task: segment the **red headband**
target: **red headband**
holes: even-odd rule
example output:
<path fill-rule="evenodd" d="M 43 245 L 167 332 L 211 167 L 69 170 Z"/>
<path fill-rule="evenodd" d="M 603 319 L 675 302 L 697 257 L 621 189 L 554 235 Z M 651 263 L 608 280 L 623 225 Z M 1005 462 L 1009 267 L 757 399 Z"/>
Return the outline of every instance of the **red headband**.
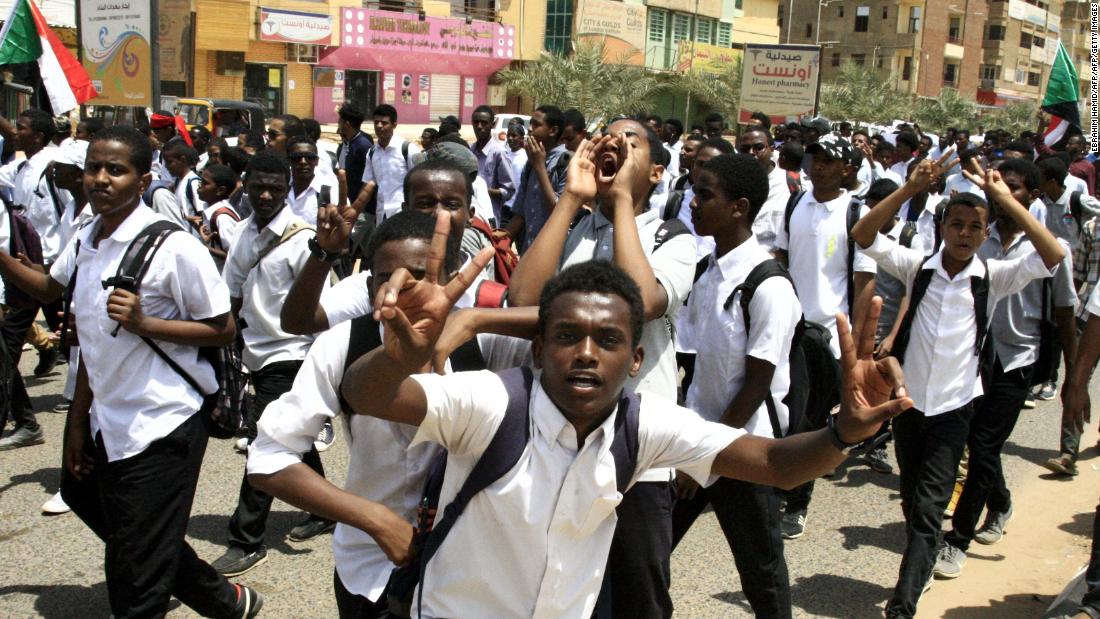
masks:
<path fill-rule="evenodd" d="M 194 147 L 184 120 L 181 116 L 172 116 L 162 115 L 154 113 L 150 118 L 149 125 L 151 129 L 160 129 L 172 127 L 176 128 L 177 133 L 185 142 L 189 146 Z"/>

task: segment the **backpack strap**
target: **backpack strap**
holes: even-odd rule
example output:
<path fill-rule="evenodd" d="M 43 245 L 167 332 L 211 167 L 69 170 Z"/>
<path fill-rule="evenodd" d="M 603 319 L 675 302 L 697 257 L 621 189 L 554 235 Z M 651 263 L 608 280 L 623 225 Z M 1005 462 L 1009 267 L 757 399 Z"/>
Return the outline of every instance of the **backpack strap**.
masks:
<path fill-rule="evenodd" d="M 681 189 L 674 189 L 669 191 L 665 206 L 662 213 L 662 219 L 667 221 L 678 218 L 679 213 L 682 208 L 682 204 L 685 190 Z"/>
<path fill-rule="evenodd" d="M 846 264 L 847 262 L 847 284 L 848 316 L 854 316 L 854 307 L 857 300 L 855 299 L 854 264 L 856 249 L 856 243 L 851 233 L 860 218 L 860 210 L 863 203 L 861 199 L 853 197 L 849 204 L 846 214 L 846 227 L 847 249 Z"/>
<path fill-rule="evenodd" d="M 790 197 L 786 205 L 784 215 L 784 229 L 788 234 L 788 239 L 790 232 L 790 222 L 794 211 L 803 196 L 807 193 L 806 190 L 800 189 L 797 191 L 792 192 Z"/>
<path fill-rule="evenodd" d="M 498 374 L 508 394 L 508 402 L 504 417 L 489 444 L 451 502 L 443 510 L 439 511 L 422 550 L 421 567 L 422 571 L 439 548 L 461 514 L 474 496 L 498 480 L 516 465 L 526 448 L 530 438 L 529 405 L 534 377 L 531 368 L 523 367 L 503 371 Z M 422 572 L 420 585 L 421 593 L 424 585 Z"/>
<path fill-rule="evenodd" d="M 651 253 L 655 253 L 660 247 L 668 241 L 681 235 L 687 234 L 691 234 L 691 232 L 684 223 L 677 218 L 673 218 L 662 222 L 656 231 L 654 237 L 654 245 Z"/>
<path fill-rule="evenodd" d="M 988 269 L 983 276 L 971 276 L 970 280 L 972 296 L 974 301 L 974 307 L 976 323 L 975 355 L 981 358 L 987 352 L 983 352 L 988 334 L 989 320 L 988 302 L 989 296 L 989 280 Z M 988 352 L 993 352 L 991 346 Z M 981 367 L 979 362 L 979 372 Z"/>
<path fill-rule="evenodd" d="M 934 269 L 926 269 L 925 266 L 931 256 L 922 260 L 911 290 L 909 292 L 909 304 L 898 331 L 892 351 L 892 355 L 903 365 L 905 360 L 905 354 L 909 341 L 913 321 L 922 300 L 929 286 L 934 273 Z"/>
<path fill-rule="evenodd" d="M 911 248 L 916 232 L 916 224 L 912 221 L 907 221 L 903 226 L 899 234 L 898 244 L 906 248 Z"/>
<path fill-rule="evenodd" d="M 723 304 L 723 310 L 730 311 L 735 296 L 740 295 L 739 301 L 742 311 L 744 330 L 747 339 L 750 328 L 751 320 L 749 308 L 753 297 L 758 286 L 771 277 L 782 277 L 786 279 L 794 286 L 793 281 L 787 269 L 775 259 L 770 259 L 762 262 L 755 267 L 741 284 L 734 288 Z M 774 436 L 781 439 L 784 435 L 773 396 L 769 387 L 765 402 Z M 800 322 L 795 335 L 796 340 L 801 337 L 803 326 Z"/>
<path fill-rule="evenodd" d="M 52 203 L 59 222 L 63 219 L 64 206 L 61 202 L 57 189 L 52 176 L 48 175 L 49 167 L 42 172 L 39 181 L 39 187 L 44 182 Z M 40 198 L 44 197 L 36 188 L 35 192 Z"/>
<path fill-rule="evenodd" d="M 1071 214 L 1076 221 L 1080 230 L 1082 226 L 1083 215 L 1082 198 L 1082 192 L 1076 191 L 1071 193 L 1069 201 L 1070 209 Z"/>
<path fill-rule="evenodd" d="M 637 393 L 629 392 L 624 389 L 620 397 L 620 402 L 617 408 L 614 426 L 614 435 L 610 449 L 615 462 L 617 490 L 622 494 L 626 492 L 637 466 L 638 446 L 638 431 L 641 395 Z"/>
<path fill-rule="evenodd" d="M 509 288 L 504 284 L 491 280 L 483 279 L 477 283 L 474 295 L 474 306 L 478 308 L 503 308 L 506 301 Z"/>
<path fill-rule="evenodd" d="M 104 289 L 111 287 L 122 288 L 136 291 L 143 277 L 148 270 L 155 255 L 169 235 L 182 229 L 171 221 L 159 220 L 151 223 L 139 232 L 127 248 L 120 262 L 115 275 L 102 282 Z"/>
<path fill-rule="evenodd" d="M 476 336 L 461 345 L 452 352 L 449 357 L 452 371 L 455 372 L 478 371 L 487 369 L 487 364 L 479 344 Z"/>

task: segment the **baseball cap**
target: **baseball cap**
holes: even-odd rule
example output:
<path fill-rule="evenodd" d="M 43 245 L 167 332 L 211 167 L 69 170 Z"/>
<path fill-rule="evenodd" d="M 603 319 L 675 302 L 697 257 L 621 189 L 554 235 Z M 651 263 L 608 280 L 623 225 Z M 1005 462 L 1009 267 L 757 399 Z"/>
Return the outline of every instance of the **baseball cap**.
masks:
<path fill-rule="evenodd" d="M 829 121 L 823 117 L 817 117 L 812 119 L 808 118 L 803 118 L 801 121 L 801 125 L 806 128 L 812 128 L 821 136 L 831 133 L 831 125 Z"/>
<path fill-rule="evenodd" d="M 74 140 L 67 143 L 59 149 L 54 159 L 55 163 L 71 165 L 83 169 L 85 166 L 85 161 L 89 143 L 82 140 Z"/>
<path fill-rule="evenodd" d="M 435 144 L 427 153 L 428 160 L 442 160 L 450 162 L 456 165 L 466 173 L 471 179 L 477 176 L 478 166 L 477 158 L 469 148 L 453 142 L 443 141 Z"/>
<path fill-rule="evenodd" d="M 813 155 L 819 152 L 822 152 L 834 159 L 839 159 L 848 164 L 856 164 L 855 155 L 855 151 L 850 142 L 840 137 L 829 134 L 821 136 L 816 143 L 808 145 L 805 150 L 806 154 Z M 863 163 L 861 157 L 859 163 Z"/>

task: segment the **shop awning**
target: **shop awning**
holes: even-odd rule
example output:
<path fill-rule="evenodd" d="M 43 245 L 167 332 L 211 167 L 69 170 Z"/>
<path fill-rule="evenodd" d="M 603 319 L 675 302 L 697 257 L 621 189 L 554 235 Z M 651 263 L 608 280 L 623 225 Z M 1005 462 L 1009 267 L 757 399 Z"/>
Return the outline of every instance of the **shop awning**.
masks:
<path fill-rule="evenodd" d="M 377 10 L 346 9 L 341 12 L 340 47 L 329 48 L 320 54 L 319 65 L 347 69 L 397 71 L 443 74 L 488 75 L 508 65 L 514 57 L 514 27 L 485 21 L 430 17 L 420 18 L 416 15 Z"/>

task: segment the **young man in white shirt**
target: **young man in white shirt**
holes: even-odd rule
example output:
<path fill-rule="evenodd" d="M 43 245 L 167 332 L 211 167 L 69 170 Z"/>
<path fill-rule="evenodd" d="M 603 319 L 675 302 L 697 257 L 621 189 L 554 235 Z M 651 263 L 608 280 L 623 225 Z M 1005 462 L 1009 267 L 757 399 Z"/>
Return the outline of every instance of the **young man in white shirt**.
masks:
<path fill-rule="evenodd" d="M 893 351 L 906 369 L 906 381 L 915 406 L 893 421 L 894 438 L 901 479 L 902 512 L 906 518 L 908 540 L 895 590 L 886 607 L 886 617 L 913 617 L 921 594 L 930 583 L 943 516 L 955 482 L 955 475 L 969 431 L 975 398 L 984 394 L 978 368 L 989 316 L 999 300 L 1024 288 L 1032 280 L 1048 276 L 1067 254 L 1063 247 L 1016 199 L 997 171 L 969 175 L 997 204 L 1002 214 L 1012 218 L 1037 250 L 1010 260 L 991 260 L 984 264 L 976 255 L 987 234 L 987 209 L 984 201 L 970 194 L 960 194 L 947 204 L 941 225 L 943 248 L 927 259 L 921 251 L 901 247 L 878 232 L 903 203 L 947 171 L 950 152 L 935 162 L 922 160 L 906 184 L 871 210 L 851 231 L 858 244 L 883 270 L 907 283 L 911 300 Z M 925 281 L 923 290 L 914 289 L 917 281 Z M 936 372 L 937 368 L 951 368 L 950 372 Z"/>
<path fill-rule="evenodd" d="M 203 222 L 201 232 L 203 240 L 208 246 L 216 264 L 223 268 L 226 256 L 235 238 L 241 219 L 239 214 L 229 201 L 229 197 L 236 191 L 240 183 L 240 178 L 230 167 L 216 163 L 211 163 L 205 167 L 201 175 L 201 182 L 198 190 L 199 196 L 207 206 L 202 214 Z"/>
<path fill-rule="evenodd" d="M 791 426 L 787 398 L 791 386 L 790 351 L 802 313 L 792 284 L 785 276 L 770 277 L 758 285 L 748 303 L 748 316 L 744 312 L 746 291 L 734 293 L 758 266 L 774 261 L 770 253 L 753 232 L 754 220 L 769 196 L 768 175 L 756 157 L 747 154 L 717 156 L 699 170 L 691 212 L 698 232 L 715 238 L 716 248 L 705 271 L 693 287 L 686 312 L 693 329 L 706 336 L 697 338 L 695 373 L 684 404 L 705 419 L 742 429 L 755 436 L 782 438 Z M 679 475 L 680 497 L 673 511 L 673 545 L 679 542 L 708 504 L 713 507 L 734 558 L 745 594 L 757 618 L 791 618 L 790 588 L 780 529 L 779 498 L 774 488 L 731 479 L 722 479 L 702 490 L 688 476 Z M 753 139 L 765 139 L 761 130 L 752 129 Z"/>
<path fill-rule="evenodd" d="M 60 151 L 50 143 L 56 129 L 54 120 L 46 111 L 28 108 L 17 117 L 14 127 L 5 119 L 0 119 L 0 129 L 27 158 L 14 160 L 0 167 L 0 190 L 9 191 L 12 205 L 25 217 L 39 237 L 43 264 L 48 270 L 62 251 L 61 224 L 65 205 L 71 197 L 68 192 L 51 185 L 46 170 Z M 0 441 L 0 449 L 10 449 L 44 443 L 42 430 L 37 422 L 18 367 L 24 339 L 33 326 L 40 307 L 28 297 L 23 307 L 10 307 L 0 326 L 9 349 L 7 353 L 12 366 L 11 401 L 10 409 L 15 425 L 14 433 Z M 51 331 L 59 330 L 62 302 L 55 300 L 41 308 Z M 58 357 L 57 346 L 45 346 L 39 341 L 41 366 L 52 368 Z"/>
<path fill-rule="evenodd" d="M 287 157 L 291 164 L 291 182 L 287 199 L 288 206 L 296 216 L 310 225 L 316 226 L 318 209 L 322 199 L 329 203 L 334 199 L 335 187 L 325 184 L 325 179 L 316 173 L 320 156 L 316 145 L 308 137 L 300 136 L 289 140 L 287 147 Z"/>
<path fill-rule="evenodd" d="M 894 150 L 894 155 L 895 163 L 890 167 L 890 171 L 902 179 L 908 178 L 908 171 L 910 167 L 919 154 L 920 139 L 915 133 L 909 132 L 902 132 L 896 135 Z"/>
<path fill-rule="evenodd" d="M 396 109 L 390 104 L 380 104 L 372 113 L 376 139 L 376 144 L 369 149 L 362 179 L 363 187 L 351 206 L 358 212 L 364 212 L 364 208 L 374 199 L 376 204 L 374 213 L 375 225 L 379 224 L 389 216 L 399 211 L 404 200 L 402 188 L 405 175 L 414 166 L 410 157 L 420 151 L 417 147 L 395 134 L 398 118 Z"/>
<path fill-rule="evenodd" d="M 788 266 L 806 319 L 824 326 L 833 334 L 832 347 L 834 355 L 838 357 L 835 314 L 848 311 L 856 325 L 862 324 L 862 315 L 873 292 L 875 267 L 874 262 L 861 254 L 850 241 L 848 225 L 853 202 L 852 197 L 843 187 L 847 177 L 855 174 L 853 147 L 843 139 L 825 136 L 805 150 L 813 159 L 810 177 L 814 187 L 806 191 L 794 206 L 789 221 L 776 232 L 775 255 Z M 788 495 L 783 521 L 784 538 L 796 539 L 804 534 L 813 482 Z M 811 427 L 820 425 L 827 410 L 809 410 L 806 415 Z M 859 213 L 867 212 L 864 206 Z"/>
<path fill-rule="evenodd" d="M 272 151 L 264 151 L 251 157 L 245 176 L 245 187 L 254 213 L 242 222 L 235 242 L 228 254 L 223 274 L 233 302 L 233 309 L 244 325 L 241 333 L 244 343 L 241 359 L 250 372 L 255 394 L 246 424 L 250 443 L 256 437 L 256 422 L 266 406 L 288 390 L 313 341 L 313 336 L 291 335 L 280 328 L 279 314 L 294 279 L 310 255 L 314 232 L 286 206 L 290 177 L 289 164 L 285 157 Z M 267 551 L 263 543 L 267 518 L 273 498 L 250 485 L 243 475 L 238 504 L 229 524 L 229 549 L 212 564 L 220 573 L 230 576 L 240 575 L 267 560 Z M 310 516 L 287 535 L 293 541 L 302 541 L 331 530 L 333 523 Z M 305 462 L 323 477 L 323 468 L 316 449 L 305 455 Z"/>
<path fill-rule="evenodd" d="M 115 275 L 128 246 L 149 225 L 164 219 L 141 205 L 141 194 L 151 181 L 151 149 L 147 139 L 134 129 L 120 126 L 104 129 L 93 138 L 87 154 L 83 180 L 96 217 L 78 233 L 80 244 L 69 244 L 48 275 L 25 267 L 10 256 L 0 255 L 0 270 L 43 302 L 60 297 L 67 285 L 73 284 L 73 310 L 82 348 L 77 387 L 66 425 L 62 494 L 75 513 L 106 543 L 105 572 L 112 613 L 115 617 L 164 616 L 173 595 L 202 616 L 236 618 L 256 616 L 263 601 L 252 589 L 231 584 L 197 556 L 184 539 L 206 443 L 209 418 L 203 408 L 204 396 L 217 390 L 214 369 L 199 357 L 197 346 L 222 346 L 232 342 L 235 332 L 228 291 L 201 245 L 190 235 L 177 232 L 166 236 L 140 283 L 139 293 L 102 283 Z M 155 344 L 204 390 L 198 391 L 154 350 Z"/>
<path fill-rule="evenodd" d="M 617 431 L 616 422 L 631 413 L 615 414 L 627 379 L 637 374 L 645 356 L 641 342 L 645 308 L 642 294 L 627 272 L 604 261 L 593 261 L 564 270 L 542 291 L 533 353 L 538 373 L 527 407 L 530 440 L 515 466 L 471 500 L 422 573 L 423 594 L 414 593 L 414 617 L 589 617 L 595 606 L 616 523 L 618 470 L 607 453 Z M 420 427 L 411 444 L 434 442 L 449 450 L 439 506 L 448 505 L 502 423 L 509 394 L 500 377 L 489 372 L 462 372 L 447 376 L 416 374 L 430 362 L 450 308 L 479 266 L 475 262 L 444 287 L 438 282 L 436 257 L 418 282 L 407 271 L 396 272 L 376 296 L 375 315 L 393 334 L 392 344 L 359 359 L 346 374 L 341 393 L 355 412 Z M 830 428 L 777 441 L 746 435 L 744 431 L 706 421 L 654 393 L 642 393 L 638 415 L 636 463 L 627 484 L 652 467 L 676 467 L 706 484 L 719 474 L 757 483 L 793 486 L 841 462 L 839 447 L 867 437 L 885 418 L 912 404 L 907 398 L 886 402 L 892 387 L 906 393 L 892 360 L 875 365 L 871 360 L 870 330 L 862 335 L 858 362 L 846 321 L 841 328 L 845 352 L 845 406 Z M 877 386 L 860 384 L 875 379 Z"/>
<path fill-rule="evenodd" d="M 954 578 L 960 574 L 966 561 L 966 553 L 973 540 L 986 545 L 999 542 L 1014 508 L 1001 465 L 1001 452 L 1015 426 L 1031 385 L 1045 381 L 1053 369 L 1051 365 L 1039 364 L 1043 333 L 1041 322 L 1044 317 L 1057 323 L 1058 333 L 1048 335 L 1060 339 L 1068 374 L 1076 353 L 1076 323 L 1074 315 L 1076 298 L 1069 251 L 1050 280 L 1032 281 L 1023 290 L 999 301 L 992 314 L 989 331 L 994 357 L 983 369 L 986 393 L 976 401 L 968 439 L 969 456 L 966 482 L 952 515 L 952 527 L 939 551 L 934 571 L 937 577 Z M 1035 252 L 1034 247 L 1011 218 L 1002 215 L 995 200 L 991 205 L 994 222 L 978 256 L 984 260 L 1008 260 Z M 1022 159 L 1006 161 L 998 170 L 1018 203 L 1025 204 L 1038 195 L 1042 174 L 1032 162 Z M 984 524 L 978 529 L 978 520 L 984 508 L 987 512 Z"/>
<path fill-rule="evenodd" d="M 697 262 L 695 238 L 679 220 L 662 221 L 657 212 L 649 208 L 649 195 L 663 174 L 664 150 L 658 137 L 638 121 L 624 120 L 612 123 L 606 136 L 595 143 L 585 141 L 574 156 L 582 159 L 569 168 L 562 197 L 514 272 L 509 286 L 509 305 L 514 308 L 537 304 L 540 292 L 556 271 L 593 259 L 612 262 L 624 269 L 642 286 L 646 320 L 642 338 L 647 355 L 637 376 L 628 381 L 628 389 L 647 389 L 675 402 L 677 395 L 678 375 L 671 328 L 691 288 Z M 650 617 L 670 615 L 672 607 L 668 593 L 671 544 L 672 470 L 647 471 L 623 501 L 610 559 L 609 577 L 613 611 L 616 617 Z M 582 205 L 595 201 L 599 206 L 569 229 Z"/>
<path fill-rule="evenodd" d="M 349 413 L 339 391 L 345 370 L 355 359 L 348 356 L 369 353 L 370 334 L 365 329 L 373 329 L 375 346 L 383 341 L 380 325 L 370 314 L 342 323 L 318 336 L 294 382 L 293 388 L 268 407 L 260 421 L 258 438 L 249 449 L 248 468 L 251 483 L 292 504 L 339 521 L 333 539 L 335 597 L 341 619 L 386 617 L 387 601 L 383 592 L 394 566 L 408 550 L 408 539 L 430 466 L 440 449 L 435 445 L 410 446 L 416 430 L 410 426 Z M 368 280 L 371 299 L 392 274 L 401 268 L 423 276 L 430 258 L 432 244 L 442 245 L 434 250 L 446 256 L 444 263 L 448 274 L 459 267 L 458 253 L 444 248 L 446 236 L 433 237 L 437 217 L 405 210 L 379 225 L 369 243 L 364 269 L 377 274 Z M 347 483 L 341 491 L 299 461 L 324 423 L 344 418 L 350 454 Z M 477 347 L 487 368 L 502 369 L 530 363 L 528 342 L 486 335 L 477 337 Z"/>
<path fill-rule="evenodd" d="M 194 171 L 198 160 L 198 152 L 181 140 L 175 140 L 166 145 L 162 151 L 164 166 L 175 180 L 171 187 L 179 213 L 179 219 L 170 218 L 181 225 L 186 225 L 186 229 L 198 238 L 202 238 L 199 232 L 202 222 L 202 213 L 206 206 L 198 195 L 198 189 L 201 183 L 201 177 Z"/>
<path fill-rule="evenodd" d="M 743 132 L 738 140 L 738 151 L 755 157 L 768 176 L 769 188 L 766 201 L 753 221 L 752 226 L 754 235 L 759 242 L 770 250 L 774 248 L 778 229 L 783 226 L 786 205 L 791 194 L 787 179 L 786 171 L 776 165 L 772 158 L 773 152 L 771 137 L 763 125 L 750 127 Z"/>

